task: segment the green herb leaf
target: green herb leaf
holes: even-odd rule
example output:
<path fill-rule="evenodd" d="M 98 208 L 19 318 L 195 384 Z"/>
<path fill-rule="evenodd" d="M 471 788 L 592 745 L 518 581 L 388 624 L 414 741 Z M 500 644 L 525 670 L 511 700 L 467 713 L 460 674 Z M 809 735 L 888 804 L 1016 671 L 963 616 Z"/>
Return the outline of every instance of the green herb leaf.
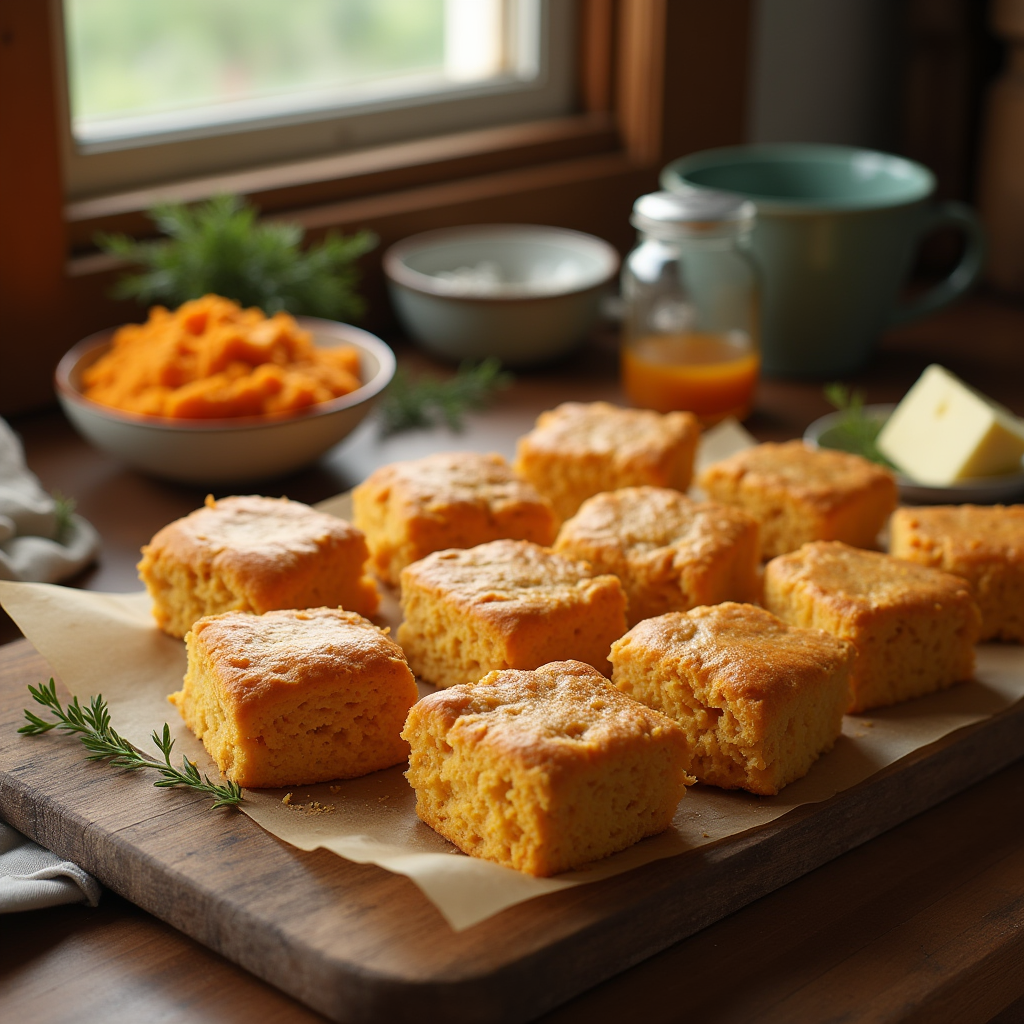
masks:
<path fill-rule="evenodd" d="M 33 700 L 52 714 L 57 721 L 46 721 L 28 709 L 24 711 L 26 722 L 17 732 L 26 735 L 39 735 L 55 728 L 78 736 L 88 752 L 87 761 L 106 761 L 113 767 L 129 771 L 153 769 L 161 776 L 153 785 L 163 788 L 182 785 L 214 797 L 213 808 L 239 804 L 243 799 L 240 786 L 232 781 L 219 785 L 200 775 L 195 765 L 184 757 L 181 770 L 173 766 L 170 759 L 174 741 L 165 722 L 161 735 L 154 731 L 151 738 L 163 756 L 163 762 L 148 758 L 141 754 L 112 727 L 108 707 L 101 694 L 91 697 L 88 706 L 83 708 L 76 697 L 64 708 L 56 694 L 55 683 L 51 677 L 49 684 L 28 687 Z"/>
<path fill-rule="evenodd" d="M 446 380 L 423 376 L 414 379 L 401 370 L 396 373 L 378 408 L 382 432 L 385 436 L 408 430 L 435 426 L 444 423 L 452 430 L 459 431 L 463 428 L 463 416 L 470 410 L 482 408 L 496 392 L 511 385 L 515 377 L 510 372 L 503 371 L 499 360 L 490 357 L 475 365 L 465 361 L 454 376 Z"/>
<path fill-rule="evenodd" d="M 113 291 L 114 297 L 134 299 L 146 306 L 158 301 L 173 307 L 212 292 L 248 306 L 257 306 L 269 315 L 279 311 L 338 319 L 359 317 L 365 305 L 355 291 L 358 278 L 355 260 L 376 245 L 376 237 L 367 231 L 344 237 L 330 232 L 320 244 L 304 249 L 299 248 L 305 231 L 297 224 L 258 221 L 256 209 L 235 196 L 223 194 L 195 207 L 172 203 L 157 204 L 148 214 L 167 239 L 139 242 L 125 235 L 98 234 L 95 241 L 103 251 L 146 269 L 122 278 Z"/>
<path fill-rule="evenodd" d="M 76 509 L 76 503 L 75 499 L 67 497 L 55 490 L 52 495 L 55 504 L 56 530 L 55 540 L 59 543 L 65 543 L 72 529 L 72 518 Z"/>
<path fill-rule="evenodd" d="M 864 395 L 862 391 L 850 389 L 845 383 L 833 382 L 825 385 L 824 394 L 829 403 L 843 414 L 831 432 L 831 446 L 861 456 L 892 469 L 896 469 L 877 447 L 877 438 L 885 421 L 869 415 L 865 411 Z"/>

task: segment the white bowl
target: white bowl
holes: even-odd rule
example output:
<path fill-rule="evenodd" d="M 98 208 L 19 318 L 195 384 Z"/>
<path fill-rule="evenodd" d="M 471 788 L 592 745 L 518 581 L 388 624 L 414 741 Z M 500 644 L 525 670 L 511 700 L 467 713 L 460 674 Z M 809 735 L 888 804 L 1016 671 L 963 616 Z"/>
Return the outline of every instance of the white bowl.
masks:
<path fill-rule="evenodd" d="M 599 317 L 602 292 L 617 272 L 621 260 L 616 250 L 600 238 L 571 230 L 535 225 L 478 225 L 429 231 L 403 240 L 389 248 L 383 257 L 392 303 L 406 331 L 426 349 L 446 359 L 481 359 L 492 355 L 511 368 L 545 363 L 571 350 L 591 329 Z M 460 290 L 460 285 L 440 276 L 464 268 L 478 268 L 483 264 L 495 265 L 503 283 L 490 290 Z"/>
<path fill-rule="evenodd" d="M 1024 494 L 1024 470 L 1004 475 L 964 480 L 948 486 L 922 484 L 900 473 L 895 474 L 902 500 L 920 504 L 994 504 L 1010 501 Z M 839 448 L 840 446 L 830 442 L 830 433 L 841 421 L 845 413 L 837 411 L 821 417 L 810 424 L 804 434 L 804 442 L 814 448 Z M 874 404 L 864 406 L 864 415 L 883 424 L 897 407 L 893 404 Z"/>
<path fill-rule="evenodd" d="M 63 357 L 55 373 L 56 392 L 63 409 L 77 430 L 96 446 L 145 473 L 175 481 L 212 486 L 262 480 L 285 474 L 308 464 L 346 437 L 370 411 L 376 398 L 395 374 L 395 354 L 376 336 L 349 325 L 316 318 L 298 317 L 299 323 L 313 333 L 315 343 L 322 347 L 351 345 L 360 351 L 362 387 L 349 394 L 286 416 L 188 420 L 141 415 L 113 409 L 84 397 L 81 392 L 81 373 L 109 348 L 116 327 L 85 338 Z"/>

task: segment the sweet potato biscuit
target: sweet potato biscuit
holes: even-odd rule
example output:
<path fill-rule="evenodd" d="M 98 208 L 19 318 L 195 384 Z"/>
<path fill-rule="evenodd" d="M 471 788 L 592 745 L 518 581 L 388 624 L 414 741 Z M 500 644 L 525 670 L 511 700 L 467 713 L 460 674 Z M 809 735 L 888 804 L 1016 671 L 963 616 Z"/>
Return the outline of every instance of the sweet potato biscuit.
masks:
<path fill-rule="evenodd" d="M 394 463 L 380 468 L 353 491 L 354 523 L 365 533 L 376 575 L 387 582 L 397 585 L 401 569 L 435 551 L 450 548 L 467 548 L 498 539 L 523 539 L 550 546 L 556 534 L 555 518 L 549 503 L 538 494 L 531 485 L 517 478 L 502 455 L 460 452 L 435 454 L 421 459 Z"/>
<path fill-rule="evenodd" d="M 762 552 L 768 558 L 794 550 L 807 542 L 818 540 L 840 540 L 858 547 L 874 548 L 877 536 L 898 501 L 895 479 L 888 470 L 859 456 L 827 449 L 813 450 L 797 440 L 782 444 L 764 443 L 708 467 L 700 476 L 699 486 L 714 500 L 743 508 L 760 521 Z"/>
<path fill-rule="evenodd" d="M 848 710 L 855 712 L 888 705 L 945 688 L 971 677 L 974 670 L 974 647 L 982 620 L 969 586 L 961 577 L 879 553 L 854 548 L 839 542 L 815 542 L 769 562 L 765 570 L 764 605 L 792 625 L 820 628 L 852 642 L 859 652 L 851 677 L 851 702 Z"/>
<path fill-rule="evenodd" d="M 987 507 L 964 505 L 897 509 L 890 522 L 890 554 L 952 573 L 969 581 L 982 614 L 981 641 L 995 639 L 1024 642 L 1024 505 Z"/>
<path fill-rule="evenodd" d="M 396 635 L 415 673 L 426 681 L 440 686 L 476 682 L 489 671 L 509 668 L 532 669 L 554 660 L 576 659 L 607 673 L 609 645 L 626 631 L 625 596 L 617 576 L 596 574 L 587 562 L 572 560 L 527 541 L 499 540 L 469 549 L 438 551 L 407 567 L 401 574 L 403 621 Z"/>
<path fill-rule="evenodd" d="M 795 628 L 754 605 L 729 602 L 644 620 L 612 646 L 613 684 L 628 695 L 667 714 L 685 730 L 690 759 L 687 768 L 698 780 L 728 789 L 740 788 L 762 795 L 773 795 L 790 782 L 805 775 L 819 755 L 831 749 L 841 732 L 842 717 L 849 699 L 849 674 L 855 654 L 853 646 L 820 630 Z"/>
<path fill-rule="evenodd" d="M 216 501 L 209 495 L 204 507 L 162 528 L 143 549 L 138 571 L 154 602 L 153 613 L 161 630 L 181 638 L 200 617 L 231 610 L 249 611 L 259 614 L 273 609 L 338 606 L 369 616 L 378 608 L 379 597 L 373 580 L 364 573 L 368 552 L 363 534 L 345 521 L 319 512 L 299 502 L 255 496 L 228 497 Z"/>
<path fill-rule="evenodd" d="M 239 611 L 199 619 L 186 637 L 188 665 L 182 690 L 170 695 L 190 729 L 200 738 L 222 772 L 241 785 L 252 788 L 310 784 L 333 779 L 359 776 L 405 761 L 409 748 L 400 735 L 407 712 L 417 698 L 417 687 L 400 648 L 380 629 L 357 614 L 330 608 L 271 611 L 259 616 Z"/>
<path fill-rule="evenodd" d="M 532 483 L 551 503 L 562 521 L 574 515 L 585 499 L 600 492 L 632 486 L 648 485 L 685 491 L 690 484 L 696 447 L 700 432 L 697 418 L 687 411 L 662 414 L 646 410 L 626 409 L 603 402 L 587 404 L 565 403 L 540 415 L 533 430 L 519 439 L 514 470 Z"/>
<path fill-rule="evenodd" d="M 685 738 L 674 722 L 615 691 L 596 670 L 577 661 L 561 661 L 530 671 L 493 671 L 475 684 L 461 685 L 429 695 L 413 707 L 402 735 L 411 745 L 408 779 L 416 792 L 418 817 L 467 853 L 537 876 L 548 876 L 615 853 L 668 827 L 687 783 Z"/>
<path fill-rule="evenodd" d="M 728 600 L 751 601 L 760 597 L 758 523 L 742 510 L 711 502 L 698 503 L 669 488 L 636 487 L 598 494 L 586 500 L 576 515 L 562 526 L 554 549 L 561 554 L 590 561 L 596 571 L 618 575 L 628 596 L 628 624 L 665 613 Z"/>

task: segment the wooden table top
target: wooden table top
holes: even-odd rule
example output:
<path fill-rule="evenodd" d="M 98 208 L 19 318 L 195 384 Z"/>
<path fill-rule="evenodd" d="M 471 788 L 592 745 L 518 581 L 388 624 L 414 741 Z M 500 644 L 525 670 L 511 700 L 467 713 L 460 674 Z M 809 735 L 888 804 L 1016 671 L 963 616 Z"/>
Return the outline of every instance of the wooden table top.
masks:
<path fill-rule="evenodd" d="M 1024 761 L 1017 764 L 573 1000 L 542 1018 L 550 1024 L 601 1020 L 802 1021 L 1024 1021 L 1024 817 L 1021 813 Z M 265 1024 L 322 1020 L 319 1016 L 108 891 L 98 908 L 62 907 L 6 918 L 0 932 L 0 1002 L 7 1020 L 244 1022 L 257 1015 Z M 79 440 L 59 414 L 47 413 L 14 422 L 25 442 L 29 464 L 47 488 L 73 497 L 104 538 L 101 561 L 72 582 L 91 590 L 138 590 L 134 569 L 138 549 L 159 527 L 199 505 L 203 491 L 155 481 L 125 469 Z M 621 399 L 608 340 L 557 366 L 522 376 L 490 409 L 471 417 L 461 436 L 439 429 L 381 439 L 368 424 L 313 468 L 267 487 L 267 492 L 312 502 L 349 488 L 379 464 L 441 448 L 511 451 L 515 437 L 529 427 L 538 412 L 564 400 Z M 989 298 L 974 298 L 923 323 L 888 335 L 871 366 L 851 381 L 873 402 L 896 401 L 929 362 L 939 362 L 1018 413 L 1024 414 L 1024 307 Z M 819 382 L 762 381 L 749 429 L 763 441 L 799 436 L 808 422 L 828 411 Z M 417 369 L 428 364 L 412 351 L 400 350 L 400 362 Z M 19 635 L 9 620 L 0 623 L 0 643 Z"/>

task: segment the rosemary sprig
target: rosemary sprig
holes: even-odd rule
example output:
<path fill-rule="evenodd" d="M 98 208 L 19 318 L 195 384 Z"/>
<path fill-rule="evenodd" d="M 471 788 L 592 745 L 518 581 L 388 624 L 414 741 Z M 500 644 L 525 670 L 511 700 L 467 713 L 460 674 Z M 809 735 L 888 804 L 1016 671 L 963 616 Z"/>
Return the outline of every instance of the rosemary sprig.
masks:
<path fill-rule="evenodd" d="M 865 413 L 864 392 L 850 388 L 845 384 L 838 381 L 825 385 L 824 394 L 830 404 L 843 414 L 833 430 L 833 446 L 861 456 L 891 469 L 895 468 L 877 447 L 877 438 L 885 421 Z"/>
<path fill-rule="evenodd" d="M 503 371 L 499 360 L 490 357 L 477 364 L 463 362 L 454 376 L 446 380 L 421 375 L 414 379 L 401 370 L 396 373 L 379 407 L 382 432 L 385 436 L 412 429 L 434 426 L 443 423 L 456 432 L 463 428 L 463 417 L 470 410 L 482 408 L 496 392 L 509 386 L 515 380 L 511 373 Z"/>
<path fill-rule="evenodd" d="M 164 723 L 162 735 L 154 731 L 151 738 L 164 757 L 163 763 L 143 756 L 112 728 L 107 704 L 100 695 L 93 696 L 84 709 L 76 696 L 65 710 L 56 694 L 54 681 L 51 677 L 49 684 L 27 687 L 33 699 L 56 717 L 56 721 L 45 720 L 26 708 L 24 713 L 27 721 L 17 732 L 26 735 L 39 735 L 56 728 L 78 736 L 88 752 L 87 761 L 107 761 L 113 767 L 126 770 L 155 769 L 161 777 L 153 783 L 156 787 L 165 788 L 182 785 L 215 797 L 213 808 L 239 804 L 243 798 L 240 786 L 232 780 L 221 786 L 211 782 L 207 776 L 201 776 L 194 763 L 183 757 L 180 771 L 171 764 L 170 757 L 174 743 L 168 725 Z"/>

